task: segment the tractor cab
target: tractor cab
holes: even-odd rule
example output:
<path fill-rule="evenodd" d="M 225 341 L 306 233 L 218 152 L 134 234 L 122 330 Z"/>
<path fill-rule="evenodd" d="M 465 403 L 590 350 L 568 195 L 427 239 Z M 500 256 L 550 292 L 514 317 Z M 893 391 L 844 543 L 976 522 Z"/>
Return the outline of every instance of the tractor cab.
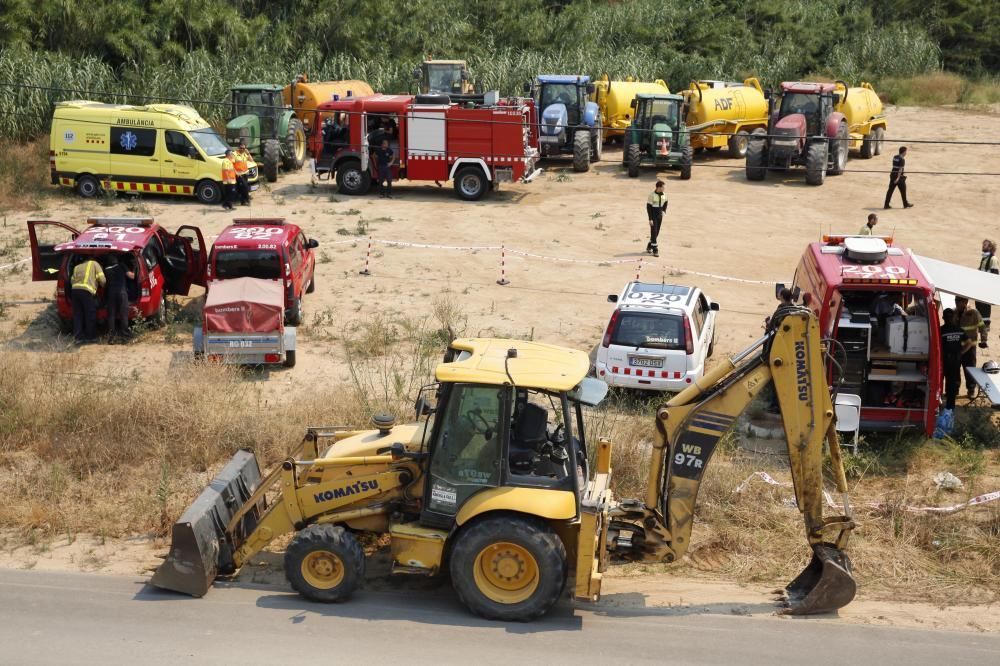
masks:
<path fill-rule="evenodd" d="M 684 96 L 672 94 L 651 94 L 639 93 L 632 102 L 634 117 L 632 124 L 625 134 L 623 156 L 623 162 L 630 177 L 637 177 L 642 164 L 680 167 L 682 179 L 689 179 L 691 174 L 692 150 L 684 119 L 686 114 Z"/>
<path fill-rule="evenodd" d="M 775 134 L 794 136 L 798 138 L 823 135 L 825 131 L 825 122 L 833 112 L 839 98 L 836 88 L 836 84 L 795 82 L 782 84 L 780 99 L 774 100 L 777 104 L 777 110 L 772 112 Z"/>
<path fill-rule="evenodd" d="M 474 88 L 469 75 L 466 62 L 462 60 L 425 60 L 420 67 L 413 69 L 413 77 L 418 83 L 420 94 L 470 95 L 474 93 Z"/>
<path fill-rule="evenodd" d="M 590 99 L 596 88 L 588 76 L 558 75 L 539 75 L 531 82 L 525 83 L 525 93 L 531 94 L 540 113 L 539 132 L 539 149 L 543 157 L 572 153 L 574 170 L 580 172 L 587 171 L 591 162 L 600 160 L 603 142 L 602 120 L 598 104 Z"/>
<path fill-rule="evenodd" d="M 262 165 L 263 171 L 269 182 L 277 181 L 279 166 L 287 171 L 300 169 L 304 163 L 306 150 L 306 135 L 302 124 L 290 107 L 283 102 L 283 86 L 272 84 L 247 84 L 235 86 L 231 89 L 231 102 L 230 119 L 226 126 L 226 139 L 229 144 L 234 146 L 244 140 L 256 162 Z"/>

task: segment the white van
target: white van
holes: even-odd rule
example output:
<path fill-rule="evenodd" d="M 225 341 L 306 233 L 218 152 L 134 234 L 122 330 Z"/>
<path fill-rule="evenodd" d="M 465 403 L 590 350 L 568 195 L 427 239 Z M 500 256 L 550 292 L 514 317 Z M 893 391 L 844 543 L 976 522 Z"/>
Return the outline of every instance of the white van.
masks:
<path fill-rule="evenodd" d="M 704 374 L 705 362 L 713 353 L 718 305 L 696 287 L 653 283 L 629 282 L 620 295 L 608 295 L 608 301 L 615 304 L 596 358 L 594 373 L 608 385 L 649 391 L 676 392 L 682 390 Z"/>

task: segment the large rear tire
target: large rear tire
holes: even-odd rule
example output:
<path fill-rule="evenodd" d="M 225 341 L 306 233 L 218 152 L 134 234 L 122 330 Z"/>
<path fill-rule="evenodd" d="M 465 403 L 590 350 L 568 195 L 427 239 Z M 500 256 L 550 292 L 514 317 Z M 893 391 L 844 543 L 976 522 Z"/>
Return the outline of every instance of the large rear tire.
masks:
<path fill-rule="evenodd" d="M 286 321 L 286 325 L 295 326 L 300 326 L 302 322 L 303 318 L 302 301 L 300 296 L 293 301 L 292 307 L 287 310 L 285 319 Z"/>
<path fill-rule="evenodd" d="M 629 177 L 634 178 L 638 177 L 641 163 L 641 147 L 637 144 L 629 144 L 627 151 L 627 159 L 626 157 L 627 172 Z"/>
<path fill-rule="evenodd" d="M 839 127 L 836 137 L 831 141 L 832 161 L 829 170 L 829 175 L 840 175 L 845 171 L 848 159 L 849 147 L 849 136 L 847 122 L 842 122 Z"/>
<path fill-rule="evenodd" d="M 806 162 L 806 183 L 812 185 L 823 185 L 827 173 L 829 142 L 825 140 L 812 141 L 807 147 Z"/>
<path fill-rule="evenodd" d="M 278 170 L 281 157 L 281 147 L 280 142 L 276 139 L 268 139 L 263 142 L 262 151 L 262 170 L 268 182 L 276 182 L 278 178 Z"/>
<path fill-rule="evenodd" d="M 282 162 L 282 167 L 287 171 L 297 170 L 301 169 L 305 161 L 306 149 L 306 135 L 301 121 L 293 117 L 289 122 L 285 140 Z"/>
<path fill-rule="evenodd" d="M 745 156 L 746 161 L 745 166 L 746 178 L 751 181 L 760 181 L 764 180 L 767 174 L 766 153 L 765 155 L 766 141 L 766 130 L 758 129 L 753 132 L 748 140 Z"/>
<path fill-rule="evenodd" d="M 690 145 L 682 147 L 682 154 L 680 164 L 680 176 L 681 180 L 690 180 L 692 173 L 693 151 Z"/>
<path fill-rule="evenodd" d="M 340 164 L 336 169 L 336 180 L 339 193 L 347 195 L 358 195 L 366 193 L 369 189 L 371 185 L 371 174 L 367 171 L 363 171 L 359 160 L 352 159 Z"/>
<path fill-rule="evenodd" d="M 749 133 L 744 130 L 740 130 L 728 139 L 728 151 L 729 157 L 742 159 L 746 156 L 749 140 Z"/>
<path fill-rule="evenodd" d="M 591 154 L 591 139 L 589 130 L 579 130 L 574 134 L 573 147 L 573 169 L 577 172 L 587 172 L 589 169 Z"/>
<path fill-rule="evenodd" d="M 860 153 L 861 158 L 866 159 L 870 159 L 875 156 L 876 153 L 875 132 L 874 128 L 868 135 L 863 138 Z"/>
<path fill-rule="evenodd" d="M 365 559 L 363 550 L 356 538 L 342 527 L 330 525 L 312 525 L 298 532 L 286 549 L 284 559 L 286 577 L 293 588 L 300 594 L 310 600 L 327 603 L 346 601 L 364 579 Z"/>
<path fill-rule="evenodd" d="M 562 542 L 548 524 L 534 517 L 507 514 L 483 518 L 464 528 L 458 535 L 450 560 L 450 572 L 454 588 L 460 599 L 473 613 L 488 619 L 508 621 L 528 621 L 544 615 L 557 601 L 565 585 L 567 573 L 567 555 Z"/>

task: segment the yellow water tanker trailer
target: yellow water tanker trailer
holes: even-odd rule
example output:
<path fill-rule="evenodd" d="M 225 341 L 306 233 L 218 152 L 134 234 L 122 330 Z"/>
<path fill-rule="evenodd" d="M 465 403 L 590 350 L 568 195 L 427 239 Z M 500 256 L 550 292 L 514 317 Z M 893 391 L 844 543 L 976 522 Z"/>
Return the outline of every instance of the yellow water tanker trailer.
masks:
<path fill-rule="evenodd" d="M 285 87 L 282 92 L 284 103 L 291 106 L 298 117 L 302 119 L 306 133 L 310 134 L 313 128 L 308 125 L 314 117 L 313 113 L 320 103 L 333 100 L 335 95 L 339 98 L 356 97 L 361 97 L 373 95 L 374 91 L 368 83 L 360 80 L 346 80 L 315 82 L 310 82 L 305 74 L 296 77 L 294 81 Z"/>
<path fill-rule="evenodd" d="M 696 151 L 707 150 L 713 152 L 727 146 L 730 157 L 744 158 L 750 133 L 759 128 L 766 130 L 768 107 L 761 85 L 756 78 L 747 78 L 743 83 L 708 80 L 700 80 L 691 83 L 688 89 L 680 92 L 686 99 L 688 109 L 686 123 L 691 136 L 691 145 Z"/>
<path fill-rule="evenodd" d="M 850 141 L 850 149 L 859 151 L 861 157 L 867 159 L 880 154 L 887 126 L 882 102 L 870 83 L 862 82 L 860 87 L 846 88 L 843 82 L 838 82 L 835 91 L 840 97 L 834 109 L 843 113 L 847 121 Z"/>
<path fill-rule="evenodd" d="M 607 72 L 595 81 L 595 90 L 590 99 L 597 103 L 601 114 L 605 140 L 620 138 L 631 125 L 633 112 L 632 103 L 638 94 L 669 94 L 669 89 L 666 83 L 661 79 L 651 82 L 636 81 L 632 76 L 620 81 L 611 81 Z"/>

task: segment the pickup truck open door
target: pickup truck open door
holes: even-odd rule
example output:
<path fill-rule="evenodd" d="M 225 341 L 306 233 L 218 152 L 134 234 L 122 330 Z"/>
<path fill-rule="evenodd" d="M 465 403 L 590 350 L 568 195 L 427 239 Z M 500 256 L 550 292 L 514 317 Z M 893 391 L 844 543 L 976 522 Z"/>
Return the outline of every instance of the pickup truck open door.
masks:
<path fill-rule="evenodd" d="M 75 240 L 80 235 L 79 231 L 61 222 L 46 220 L 29 220 L 27 223 L 29 234 L 32 263 L 32 281 L 52 281 L 58 279 L 58 272 L 63 260 L 64 255 L 54 250 L 57 245 Z M 59 231 L 60 228 L 68 233 L 68 237 Z M 61 239 L 55 240 L 58 235 Z"/>

